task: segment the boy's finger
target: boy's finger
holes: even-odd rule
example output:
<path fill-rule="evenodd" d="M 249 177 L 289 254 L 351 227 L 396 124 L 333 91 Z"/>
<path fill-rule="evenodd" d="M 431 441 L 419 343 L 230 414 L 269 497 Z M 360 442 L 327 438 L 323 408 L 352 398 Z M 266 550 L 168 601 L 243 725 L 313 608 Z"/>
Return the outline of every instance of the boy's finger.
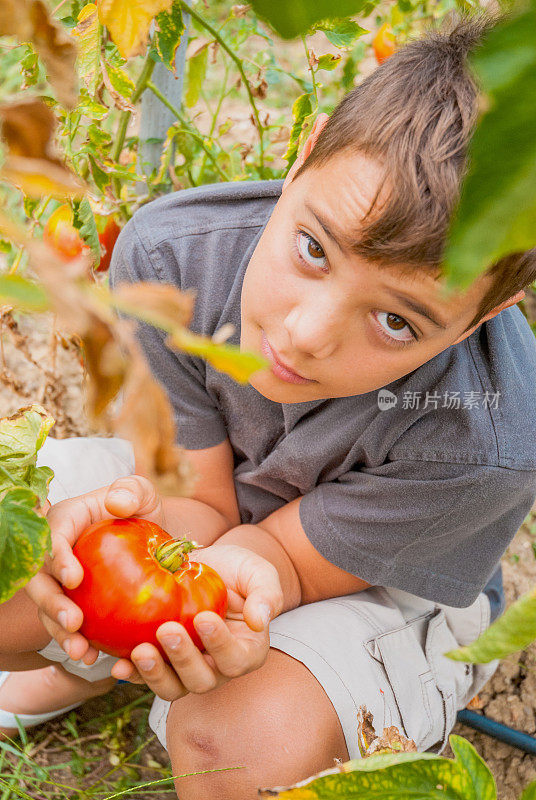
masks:
<path fill-rule="evenodd" d="M 52 558 L 45 561 L 45 564 L 48 571 L 58 582 L 71 589 L 77 587 L 81 582 L 83 578 L 83 569 L 79 561 L 74 555 L 70 543 L 62 536 L 58 535 L 52 538 Z"/>
<path fill-rule="evenodd" d="M 80 634 L 71 632 L 65 630 L 51 619 L 45 620 L 39 611 L 39 616 L 43 624 L 47 629 L 50 634 L 58 643 L 69 657 L 73 660 L 78 660 L 87 655 L 90 648 L 88 641 Z"/>
<path fill-rule="evenodd" d="M 105 498 L 106 509 L 116 517 L 127 517 L 137 515 L 152 518 L 156 522 L 160 521 L 161 507 L 161 499 L 154 485 L 146 477 L 135 475 L 118 478 L 108 489 Z"/>
<path fill-rule="evenodd" d="M 56 581 L 47 573 L 39 572 L 25 586 L 26 593 L 44 615 L 56 622 L 66 633 L 77 631 L 83 621 L 83 611 L 65 595 Z"/>
<path fill-rule="evenodd" d="M 243 610 L 244 619 L 249 627 L 255 631 L 260 631 L 267 627 L 271 619 L 279 615 L 283 611 L 284 598 L 277 569 L 264 559 L 255 559 L 244 563 L 244 574 L 239 575 L 240 589 L 246 598 Z"/>

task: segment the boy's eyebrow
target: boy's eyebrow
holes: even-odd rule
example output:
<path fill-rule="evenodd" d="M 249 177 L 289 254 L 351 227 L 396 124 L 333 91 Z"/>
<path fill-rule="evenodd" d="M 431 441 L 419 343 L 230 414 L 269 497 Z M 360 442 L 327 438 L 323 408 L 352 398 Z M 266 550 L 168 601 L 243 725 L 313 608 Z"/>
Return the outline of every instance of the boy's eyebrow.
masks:
<path fill-rule="evenodd" d="M 428 319 L 438 327 L 439 327 L 445 330 L 449 327 L 442 322 L 430 308 L 424 305 L 413 298 L 405 294 L 388 288 L 389 293 L 400 302 L 404 304 L 413 311 Z"/>
<path fill-rule="evenodd" d="M 304 204 L 307 211 L 313 215 L 326 234 L 334 243 L 341 252 L 351 249 L 352 239 L 345 234 L 339 231 L 334 230 L 325 218 L 320 215 L 306 200 Z"/>
<path fill-rule="evenodd" d="M 438 327 L 445 330 L 449 327 L 441 321 L 432 309 L 406 294 L 392 289 L 388 289 L 389 293 L 396 299 L 410 309 L 426 318 Z M 304 206 L 315 218 L 326 234 L 334 243 L 340 251 L 351 250 L 351 242 L 350 238 L 338 231 L 335 231 L 325 219 L 305 200 Z"/>

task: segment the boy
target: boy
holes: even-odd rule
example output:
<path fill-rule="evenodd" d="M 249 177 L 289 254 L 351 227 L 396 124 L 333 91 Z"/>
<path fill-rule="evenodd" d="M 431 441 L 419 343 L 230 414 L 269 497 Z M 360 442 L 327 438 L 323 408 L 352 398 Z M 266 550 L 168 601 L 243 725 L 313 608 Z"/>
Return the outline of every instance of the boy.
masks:
<path fill-rule="evenodd" d="M 376 729 L 393 723 L 422 749 L 442 750 L 460 709 L 491 675 L 497 664 L 471 666 L 446 660 L 441 654 L 476 637 L 504 608 L 499 560 L 536 498 L 536 445 L 527 432 L 535 428 L 536 342 L 517 304 L 536 275 L 536 251 L 504 258 L 463 293 L 445 299 L 441 293 L 441 254 L 476 114 L 477 90 L 464 65 L 468 51 L 480 41 L 489 23 L 476 18 L 407 45 L 346 96 L 329 118 L 321 113 L 286 180 L 206 186 L 165 196 L 142 208 L 120 234 L 112 262 L 111 282 L 157 280 L 198 290 L 192 330 L 210 336 L 227 321 L 235 324 L 234 344 L 265 354 L 272 365 L 243 388 L 199 359 L 167 350 L 162 333 L 142 324 L 139 335 L 155 376 L 165 385 L 176 412 L 179 435 L 201 477 L 192 498 L 159 498 L 146 478 L 136 478 L 129 443 L 95 439 L 48 443 L 41 459 L 57 471 L 54 500 L 92 492 L 54 504 L 48 514 L 54 537 L 54 560 L 1 609 L 0 668 L 32 671 L 53 661 L 64 664 L 46 679 L 62 688 L 48 710 L 109 689 L 117 677 L 146 683 L 156 694 L 150 725 L 169 752 L 174 775 L 235 766 L 241 769 L 176 779 L 180 800 L 203 797 L 239 800 L 255 797 L 257 787 L 294 783 L 332 765 L 334 758 L 358 757 L 356 711 L 363 703 L 373 714 Z M 178 623 L 168 622 L 158 632 L 174 667 L 167 666 L 149 643 L 140 644 L 126 661 L 96 653 L 78 632 L 82 613 L 62 594 L 58 581 L 77 586 L 82 572 L 69 549 L 87 524 L 110 514 L 154 518 L 176 536 L 186 532 L 206 546 L 196 557 L 217 568 L 229 587 L 233 614 L 225 623 L 207 611 L 195 618 L 208 653 L 201 656 Z M 10 676 L 0 691 L 0 708 L 20 711 L 27 672 Z M 48 709 L 25 704 L 28 715 Z M 76 474 L 77 457 L 84 466 L 84 477 Z M 102 473 L 87 474 L 93 463 Z"/>

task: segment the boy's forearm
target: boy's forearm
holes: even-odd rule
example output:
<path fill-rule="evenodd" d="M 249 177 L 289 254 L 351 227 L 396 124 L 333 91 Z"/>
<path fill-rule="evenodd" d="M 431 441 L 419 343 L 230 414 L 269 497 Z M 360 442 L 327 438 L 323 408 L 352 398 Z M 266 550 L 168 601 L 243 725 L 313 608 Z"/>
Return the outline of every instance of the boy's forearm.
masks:
<path fill-rule="evenodd" d="M 218 538 L 232 527 L 232 523 L 218 511 L 205 503 L 191 498 L 181 497 L 168 497 L 162 497 L 162 502 L 164 518 L 164 529 L 175 538 L 187 537 L 205 546 L 213 544 Z"/>
<path fill-rule="evenodd" d="M 299 578 L 295 568 L 289 556 L 279 542 L 267 531 L 257 525 L 243 524 L 232 528 L 217 538 L 216 546 L 223 544 L 233 544 L 253 551 L 273 564 L 278 572 L 284 599 L 284 605 L 281 613 L 288 611 L 301 605 L 302 599 L 302 592 Z"/>

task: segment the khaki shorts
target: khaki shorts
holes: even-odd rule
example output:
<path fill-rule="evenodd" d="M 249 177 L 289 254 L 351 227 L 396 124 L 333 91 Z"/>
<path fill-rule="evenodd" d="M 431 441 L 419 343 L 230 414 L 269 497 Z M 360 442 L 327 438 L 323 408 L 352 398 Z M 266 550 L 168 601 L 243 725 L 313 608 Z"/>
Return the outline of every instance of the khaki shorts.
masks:
<path fill-rule="evenodd" d="M 375 586 L 361 592 L 305 605 L 280 615 L 270 623 L 270 646 L 286 653 L 303 663 L 320 683 L 332 703 L 342 726 L 350 758 L 358 758 L 357 711 L 362 704 L 373 714 L 374 726 L 379 734 L 385 726 L 395 725 L 415 742 L 420 751 L 431 749 L 441 752 L 455 723 L 457 713 L 484 685 L 496 670 L 498 661 L 480 665 L 468 665 L 445 658 L 445 651 L 470 643 L 489 626 L 490 604 L 483 592 L 469 608 L 459 609 L 431 602 L 394 588 Z M 134 461 L 130 444 L 124 440 L 91 437 L 65 440 L 47 440 L 39 455 L 38 464 L 46 464 L 56 471 L 49 496 L 52 503 L 93 490 L 133 472 Z M 51 661 L 60 662 L 65 669 L 90 681 L 99 680 L 110 675 L 117 658 L 101 653 L 92 666 L 71 660 L 53 639 L 40 653 Z M 166 748 L 166 721 L 171 703 L 155 696 L 148 722 L 162 745 Z"/>

